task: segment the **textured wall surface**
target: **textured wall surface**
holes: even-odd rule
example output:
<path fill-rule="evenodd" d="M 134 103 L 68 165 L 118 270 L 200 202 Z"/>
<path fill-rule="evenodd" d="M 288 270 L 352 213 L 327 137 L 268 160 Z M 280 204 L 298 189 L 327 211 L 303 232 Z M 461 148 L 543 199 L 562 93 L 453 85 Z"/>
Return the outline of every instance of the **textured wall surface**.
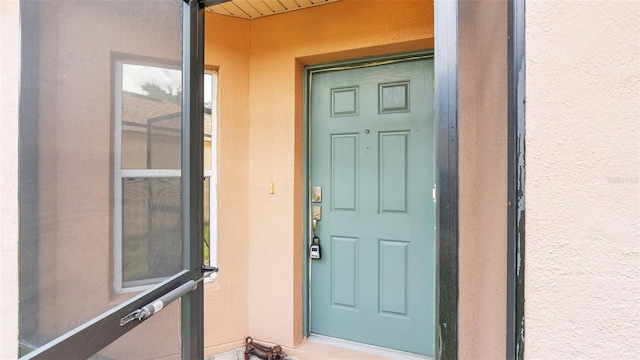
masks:
<path fill-rule="evenodd" d="M 1 316 L 0 337 L 0 359 L 17 358 L 18 342 L 18 202 L 18 101 L 19 67 L 19 4 L 17 0 L 6 1 L 2 0 L 0 4 L 0 58 L 0 72 L 1 76 L 0 87 L 0 141 L 0 202 L 2 209 L 0 220 L 0 311 Z"/>
<path fill-rule="evenodd" d="M 205 284 L 205 354 L 212 354 L 240 346 L 240 342 L 248 335 L 248 258 L 249 244 L 247 240 L 248 234 L 248 153 L 249 149 L 248 136 L 248 102 L 250 47 L 249 39 L 250 29 L 248 20 L 216 15 L 205 11 L 205 67 L 217 69 L 218 74 L 218 174 L 218 267 L 221 269 L 215 282 Z"/>
<path fill-rule="evenodd" d="M 640 1 L 528 1 L 526 11 L 526 231 L 525 358 L 530 359 L 640 359 L 640 160 Z"/>
<path fill-rule="evenodd" d="M 507 1 L 495 1 L 461 0 L 459 6 L 459 200 L 460 247 L 459 252 L 459 355 L 461 359 L 504 359 L 506 339 L 506 256 L 507 134 L 507 94 L 506 90 L 507 70 L 506 23 Z"/>

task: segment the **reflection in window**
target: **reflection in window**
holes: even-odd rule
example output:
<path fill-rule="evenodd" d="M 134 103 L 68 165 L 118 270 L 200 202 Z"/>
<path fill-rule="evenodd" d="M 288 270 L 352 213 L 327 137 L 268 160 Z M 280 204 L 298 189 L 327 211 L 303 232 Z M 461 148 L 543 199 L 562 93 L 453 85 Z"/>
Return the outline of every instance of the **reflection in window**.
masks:
<path fill-rule="evenodd" d="M 121 139 L 121 169 L 180 169 L 181 151 L 181 74 L 179 70 L 148 66 L 128 64 L 122 64 L 121 122 L 122 126 Z"/>
<path fill-rule="evenodd" d="M 146 64 L 118 63 L 116 78 L 116 106 L 114 166 L 114 231 L 115 285 L 116 291 L 137 291 L 159 282 L 182 269 L 181 213 L 180 181 L 181 143 L 181 71 L 163 66 L 153 66 Z M 217 75 L 214 71 L 205 74 L 204 145 L 204 227 L 203 232 L 204 264 L 217 266 L 217 226 L 216 117 Z M 216 278 L 214 272 L 210 279 Z"/>
<path fill-rule="evenodd" d="M 157 177 L 155 178 L 123 178 L 122 183 L 122 232 L 123 252 L 122 266 L 123 282 L 125 286 L 138 283 L 144 284 L 149 279 L 161 279 L 169 276 L 181 270 L 181 257 L 176 256 L 181 254 L 181 228 L 180 197 L 181 179 L 177 177 Z"/>
<path fill-rule="evenodd" d="M 204 76 L 204 102 L 205 106 L 204 115 L 204 176 L 205 180 L 204 187 L 204 220 L 204 229 L 203 233 L 204 241 L 204 256 L 203 260 L 205 265 L 217 266 L 217 178 L 216 145 L 217 123 L 217 72 L 207 72 Z M 207 280 L 215 278 L 216 273 L 211 273 Z"/>
<path fill-rule="evenodd" d="M 114 284 L 123 282 L 123 262 L 127 266 L 125 282 L 166 276 L 166 269 L 181 265 L 181 252 L 172 249 L 181 241 L 171 233 L 176 227 L 176 208 L 180 206 L 178 173 L 164 177 L 152 173 L 156 168 L 179 172 L 180 149 L 175 146 L 179 132 L 180 104 L 155 96 L 140 86 L 152 82 L 179 99 L 183 58 L 183 2 L 174 0 L 127 1 L 115 0 L 91 1 L 38 0 L 19 2 L 21 33 L 16 33 L 22 47 L 19 128 L 20 240 L 19 307 L 20 356 L 52 341 L 70 339 L 63 334 L 73 331 L 82 338 L 87 332 L 89 322 L 130 301 L 135 294 L 114 294 Z M 174 303 L 164 310 L 165 314 L 121 337 L 91 358 L 102 359 L 153 359 L 180 358 L 180 305 Z M 149 228 L 168 234 L 155 243 L 149 242 Z M 63 348 L 67 358 L 80 357 L 73 345 Z M 171 117 L 148 125 L 146 120 L 165 115 Z M 123 229 L 128 238 L 123 259 Z M 168 267 L 158 267 L 158 259 L 168 263 Z M 110 330 L 102 328 L 105 338 L 111 337 Z M 116 246 L 118 250 L 119 265 L 115 266 Z M 5 317 L 0 317 L 0 327 L 6 326 Z M 0 0 L 0 13 L 4 13 L 4 1 Z M 127 113 L 139 109 L 138 115 Z M 166 146 L 172 151 L 159 151 Z"/>
<path fill-rule="evenodd" d="M 114 223 L 115 291 L 130 290 L 140 290 L 182 270 L 181 211 L 181 186 L 180 175 L 181 153 L 181 71 L 164 66 L 153 66 L 148 64 L 118 63 L 116 77 L 114 169 Z"/>

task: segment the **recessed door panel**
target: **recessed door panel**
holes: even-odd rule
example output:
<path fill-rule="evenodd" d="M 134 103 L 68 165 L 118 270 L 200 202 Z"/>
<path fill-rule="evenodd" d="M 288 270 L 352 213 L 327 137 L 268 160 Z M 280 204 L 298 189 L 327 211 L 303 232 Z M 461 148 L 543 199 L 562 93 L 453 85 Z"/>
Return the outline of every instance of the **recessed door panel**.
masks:
<path fill-rule="evenodd" d="M 345 135 L 331 135 L 331 141 L 332 145 L 331 152 L 332 165 L 331 163 L 332 175 L 331 184 L 332 190 L 332 210 L 340 210 L 355 211 L 357 206 L 358 184 L 358 134 L 347 134 Z"/>
<path fill-rule="evenodd" d="M 332 237 L 332 247 L 334 250 L 334 256 L 332 256 L 332 280 L 331 289 L 333 306 L 342 306 L 357 309 L 358 269 L 358 253 L 357 251 L 358 239 L 354 238 L 336 237 Z"/>
<path fill-rule="evenodd" d="M 410 132 L 405 131 L 399 132 L 381 132 L 379 138 L 379 186 L 380 212 L 399 212 L 403 213 L 407 211 L 407 200 L 408 190 L 407 186 L 409 166 L 408 159 L 408 145 Z"/>
<path fill-rule="evenodd" d="M 407 316 L 408 265 L 407 261 L 407 257 L 409 249 L 409 242 L 403 241 L 380 240 L 379 245 L 379 278 L 380 280 L 378 288 L 379 298 L 379 314 Z"/>

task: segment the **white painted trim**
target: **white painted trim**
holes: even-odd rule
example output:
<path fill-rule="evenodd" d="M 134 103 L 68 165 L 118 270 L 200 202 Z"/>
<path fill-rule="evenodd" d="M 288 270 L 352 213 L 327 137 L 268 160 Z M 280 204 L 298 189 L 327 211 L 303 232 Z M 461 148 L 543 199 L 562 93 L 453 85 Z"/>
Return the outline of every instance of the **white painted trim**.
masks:
<path fill-rule="evenodd" d="M 161 277 L 159 278 L 152 278 L 132 281 L 128 281 L 125 287 L 120 290 L 120 293 L 136 292 L 148 290 L 152 286 L 156 285 L 165 280 L 169 277 Z"/>
<path fill-rule="evenodd" d="M 115 116 L 114 121 L 114 138 L 113 159 L 114 157 L 113 170 L 114 175 L 113 184 L 114 188 L 113 219 L 113 236 L 114 260 L 114 288 L 115 292 L 123 292 L 122 279 L 122 201 L 121 149 L 122 115 L 122 92 L 123 62 L 118 61 L 115 65 L 114 84 L 114 112 Z"/>
<path fill-rule="evenodd" d="M 432 357 L 425 356 L 396 350 L 360 343 L 314 334 L 310 334 L 307 341 L 337 347 L 344 348 L 352 350 L 371 354 L 386 357 L 391 359 L 414 360 L 432 360 Z"/>
<path fill-rule="evenodd" d="M 181 170 L 169 169 L 113 169 L 119 171 L 120 178 L 135 177 L 154 178 L 159 177 L 163 178 L 168 177 L 181 177 Z M 120 154 L 117 155 L 119 158 Z"/>
<path fill-rule="evenodd" d="M 218 118 L 217 114 L 218 78 L 216 71 L 207 71 L 212 75 L 211 102 L 211 157 L 211 170 L 204 171 L 204 176 L 210 178 L 209 205 L 209 260 L 210 266 L 217 267 L 217 208 L 217 184 L 218 180 L 217 163 L 217 122 Z M 217 273 L 213 272 L 204 279 L 205 282 L 210 282 L 217 278 Z"/>

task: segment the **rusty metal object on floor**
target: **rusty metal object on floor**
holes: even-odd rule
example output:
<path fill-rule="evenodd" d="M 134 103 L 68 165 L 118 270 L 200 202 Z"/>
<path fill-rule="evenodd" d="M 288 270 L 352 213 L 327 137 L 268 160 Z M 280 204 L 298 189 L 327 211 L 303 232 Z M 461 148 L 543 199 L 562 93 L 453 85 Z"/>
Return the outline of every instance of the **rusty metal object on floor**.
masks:
<path fill-rule="evenodd" d="M 278 345 L 271 347 L 254 342 L 251 337 L 247 337 L 245 341 L 245 346 L 244 359 L 249 360 L 251 354 L 252 354 L 262 359 L 269 360 L 280 360 L 284 359 L 287 355 L 282 349 L 282 347 Z"/>

